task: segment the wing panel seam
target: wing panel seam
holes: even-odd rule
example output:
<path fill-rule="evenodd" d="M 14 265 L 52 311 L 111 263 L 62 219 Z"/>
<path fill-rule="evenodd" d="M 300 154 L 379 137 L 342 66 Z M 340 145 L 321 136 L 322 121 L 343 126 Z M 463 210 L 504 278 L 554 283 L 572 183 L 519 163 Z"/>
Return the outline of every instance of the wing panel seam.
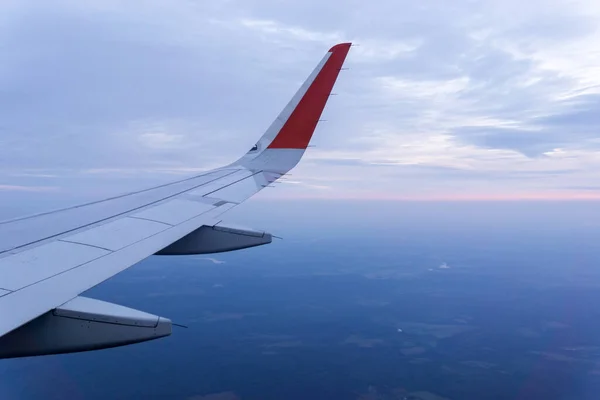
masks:
<path fill-rule="evenodd" d="M 75 244 L 85 246 L 99 249 L 107 251 L 111 253 L 115 251 L 113 250 L 99 246 L 70 240 L 63 239 L 59 239 L 57 240 L 61 242 Z"/>
<path fill-rule="evenodd" d="M 253 177 L 263 172 L 262 170 L 255 172 L 252 174 L 237 181 L 231 183 L 227 185 L 221 187 L 217 189 L 207 193 L 204 195 L 202 196 L 204 197 L 208 196 L 218 191 L 222 190 L 226 188 L 242 181 Z"/>
<path fill-rule="evenodd" d="M 157 322 L 154 325 L 150 326 L 134 325 L 122 323 L 106 321 L 96 319 L 92 320 L 82 318 L 73 317 L 69 316 L 52 314 L 56 317 L 61 318 L 65 318 L 75 320 L 92 322 L 97 323 L 124 326 L 129 326 L 137 328 L 155 329 L 158 325 L 160 318 L 160 317 L 157 318 Z"/>
<path fill-rule="evenodd" d="M 90 227 L 103 222 L 108 221 L 146 207 L 159 203 L 200 187 L 216 181 L 239 171 L 238 169 L 228 174 L 219 177 L 212 180 L 165 197 L 160 199 L 129 210 L 97 221 L 68 230 L 40 239 L 17 246 L 0 252 L 0 256 L 5 253 L 20 249 L 30 245 L 42 242 L 49 239 L 56 238 L 63 235 L 80 230 L 83 228 Z M 228 185 L 216 190 L 219 190 L 230 185 Z M 208 193 L 209 194 L 215 191 Z"/>
<path fill-rule="evenodd" d="M 134 219 L 143 220 L 151 222 L 155 222 L 158 223 L 171 227 L 175 226 L 175 225 L 160 221 L 152 219 L 135 216 L 128 216 L 125 218 L 130 218 Z"/>
<path fill-rule="evenodd" d="M 39 217 L 62 211 L 67 211 L 73 209 L 80 208 L 113 200 L 158 189 L 199 178 L 213 173 L 220 172 L 219 171 L 210 171 L 199 175 L 173 182 L 171 182 L 146 189 L 127 193 L 104 199 L 82 204 L 75 206 L 50 211 L 19 218 L 4 221 L 0 221 L 0 225 L 16 222 Z M 237 171 L 233 171 L 230 173 L 215 179 L 218 179 L 230 175 Z M 214 180 L 206 182 L 211 184 Z"/>
<path fill-rule="evenodd" d="M 194 216 L 184 221 L 179 224 L 158 232 L 137 241 L 129 244 L 115 251 L 109 250 L 107 249 L 110 253 L 105 254 L 88 261 L 82 263 L 78 265 L 59 272 L 53 275 L 39 280 L 31 283 L 11 292 L 14 293 L 47 280 L 71 271 L 95 261 L 99 259 L 121 251 L 127 248 L 149 239 L 157 235 L 163 234 L 167 231 L 193 219 L 200 217 L 201 215 L 219 208 L 213 208 L 202 213 Z M 81 244 L 77 243 L 75 244 L 87 246 L 86 244 Z M 92 247 L 98 247 L 96 246 L 89 246 Z"/>

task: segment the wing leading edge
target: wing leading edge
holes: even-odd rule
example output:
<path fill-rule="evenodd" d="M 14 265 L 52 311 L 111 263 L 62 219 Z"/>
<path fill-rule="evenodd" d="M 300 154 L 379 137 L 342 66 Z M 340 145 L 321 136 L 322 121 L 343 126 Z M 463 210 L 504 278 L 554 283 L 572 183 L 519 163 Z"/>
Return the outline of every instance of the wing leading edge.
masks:
<path fill-rule="evenodd" d="M 79 206 L 0 223 L 0 358 L 62 353 L 113 347 L 162 337 L 171 334 L 171 322 L 167 319 L 105 302 L 79 296 L 85 291 L 151 255 L 200 254 L 240 249 L 270 243 L 271 235 L 265 232 L 236 227 L 223 223 L 221 216 L 289 171 L 299 162 L 311 139 L 350 48 L 351 43 L 341 43 L 331 48 L 253 148 L 244 156 L 230 165 L 173 183 Z"/>

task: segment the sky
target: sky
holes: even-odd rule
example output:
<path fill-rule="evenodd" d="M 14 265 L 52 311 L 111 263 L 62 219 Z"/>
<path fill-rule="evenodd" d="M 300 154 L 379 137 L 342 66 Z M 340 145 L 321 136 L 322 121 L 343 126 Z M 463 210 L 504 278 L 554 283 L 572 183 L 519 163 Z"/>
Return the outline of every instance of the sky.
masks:
<path fill-rule="evenodd" d="M 97 198 L 153 185 L 232 162 L 252 147 L 327 50 L 336 42 L 355 42 L 332 96 L 304 159 L 287 180 L 257 198 L 439 200 L 600 199 L 600 139 L 596 133 L 600 124 L 600 2 L 577 0 L 432 0 L 316 1 L 289 2 L 277 0 L 168 1 L 60 0 L 51 2 L 4 0 L 0 4 L 0 197 L 6 205 L 34 199 L 56 204 L 76 199 Z"/>

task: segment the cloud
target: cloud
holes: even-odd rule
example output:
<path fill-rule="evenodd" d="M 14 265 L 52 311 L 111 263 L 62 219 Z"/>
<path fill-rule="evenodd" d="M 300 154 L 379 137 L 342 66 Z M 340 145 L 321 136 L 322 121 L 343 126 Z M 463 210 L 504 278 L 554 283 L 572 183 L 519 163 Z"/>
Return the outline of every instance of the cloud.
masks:
<path fill-rule="evenodd" d="M 139 135 L 139 139 L 142 145 L 154 149 L 175 148 L 184 146 L 183 135 L 174 134 L 163 132 L 147 132 Z"/>
<path fill-rule="evenodd" d="M 263 35 L 264 39 L 273 41 L 278 44 L 282 45 L 289 41 L 312 42 L 316 42 L 320 44 L 325 48 L 339 42 L 349 41 L 355 41 L 352 51 L 352 56 L 356 62 L 379 62 L 383 60 L 392 60 L 400 57 L 407 56 L 419 47 L 420 42 L 414 39 L 402 41 L 398 40 L 376 40 L 367 38 L 363 40 L 359 38 L 352 39 L 339 32 L 330 31 L 326 32 L 314 30 L 310 30 L 297 26 L 287 25 L 271 20 L 249 19 L 243 19 L 238 22 L 244 27 L 256 31 Z"/>
<path fill-rule="evenodd" d="M 326 185 L 313 183 L 308 183 L 303 181 L 289 180 L 281 179 L 283 180 L 277 181 L 280 183 L 284 185 L 288 184 L 295 185 L 305 188 L 315 189 L 320 190 L 327 190 L 331 189 L 331 187 Z"/>
<path fill-rule="evenodd" d="M 196 257 L 197 260 L 203 260 L 210 261 L 211 263 L 219 265 L 220 264 L 225 264 L 226 262 L 221 260 L 215 259 L 217 258 L 207 257 Z"/>
<path fill-rule="evenodd" d="M 42 192 L 55 191 L 59 189 L 57 187 L 47 186 L 32 186 L 10 185 L 4 185 L 0 184 L 0 191 L 4 191 L 25 192 Z"/>
<path fill-rule="evenodd" d="M 342 40 L 342 34 L 333 32 L 329 33 L 308 30 L 300 27 L 290 26 L 284 25 L 272 20 L 248 19 L 243 18 L 239 22 L 241 26 L 257 31 L 263 34 L 277 38 L 281 40 L 288 39 L 293 39 L 303 41 L 315 41 L 325 43 L 335 43 Z"/>
<path fill-rule="evenodd" d="M 597 112 L 600 102 L 600 54 L 596 49 L 600 36 L 600 7 L 592 2 L 575 0 L 489 1 L 436 1 L 420 4 L 404 0 L 379 2 L 377 8 L 358 0 L 347 3 L 307 1 L 292 4 L 271 0 L 229 0 L 224 2 L 148 1 L 143 7 L 114 0 L 80 2 L 61 0 L 47 6 L 30 0 L 0 4 L 0 43 L 4 56 L 0 71 L 0 177 L 6 190 L 52 187 L 66 195 L 82 190 L 99 196 L 157 183 L 231 162 L 244 153 L 264 131 L 323 54 L 335 42 L 350 40 L 359 45 L 351 49 L 347 71 L 343 72 L 316 133 L 314 144 L 288 183 L 269 193 L 267 197 L 418 198 L 573 198 L 595 195 L 587 188 L 600 178 L 600 119 Z"/>

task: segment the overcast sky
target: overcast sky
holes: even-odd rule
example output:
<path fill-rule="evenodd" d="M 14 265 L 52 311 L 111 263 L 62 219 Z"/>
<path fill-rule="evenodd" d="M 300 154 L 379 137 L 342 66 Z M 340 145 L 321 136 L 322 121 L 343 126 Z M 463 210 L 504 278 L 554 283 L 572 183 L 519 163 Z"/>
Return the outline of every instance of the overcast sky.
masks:
<path fill-rule="evenodd" d="M 0 196 L 52 194 L 66 199 L 82 192 L 95 197 L 138 188 L 230 162 L 249 150 L 331 45 L 344 40 L 360 45 L 352 48 L 338 82 L 313 140 L 313 145 L 288 181 L 260 197 L 440 199 L 600 198 L 600 2 L 589 0 L 443 0 L 414 2 L 408 0 L 282 1 L 278 0 L 164 1 L 61 0 L 52 2 L 4 0 L 0 4 Z"/>

